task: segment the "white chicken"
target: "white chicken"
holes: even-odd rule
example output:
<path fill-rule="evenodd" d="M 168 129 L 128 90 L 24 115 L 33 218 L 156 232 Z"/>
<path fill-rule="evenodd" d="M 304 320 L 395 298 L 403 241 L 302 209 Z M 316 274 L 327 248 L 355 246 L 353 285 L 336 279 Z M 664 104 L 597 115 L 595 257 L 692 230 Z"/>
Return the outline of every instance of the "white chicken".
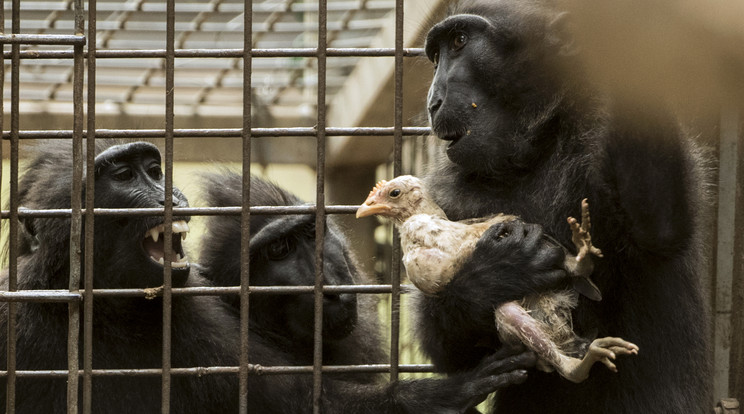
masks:
<path fill-rule="evenodd" d="M 412 283 L 425 294 L 436 295 L 447 285 L 471 255 L 483 233 L 493 225 L 520 218 L 516 216 L 503 214 L 454 222 L 449 220 L 444 212 L 431 198 L 421 180 L 412 176 L 400 176 L 390 181 L 381 181 L 374 187 L 356 213 L 357 218 L 374 215 L 391 218 L 399 230 L 404 264 L 408 276 Z M 560 290 L 531 295 L 518 302 L 510 302 L 500 305 L 495 311 L 495 323 L 502 342 L 514 345 L 521 343 L 536 352 L 540 359 L 537 367 L 548 372 L 554 369 L 565 378 L 576 383 L 586 379 L 593 364 L 599 360 L 614 372 L 617 368 L 612 361 L 619 355 L 638 354 L 639 347 L 620 338 L 609 337 L 597 339 L 587 346 L 588 341 L 574 334 L 571 320 L 571 309 L 576 306 L 578 295 L 577 290 Z M 601 257 L 601 251 L 592 245 L 590 234 L 590 220 L 587 200 L 583 200 L 581 205 L 582 223 L 569 216 L 568 221 L 578 253 L 576 257 L 566 252 L 565 269 L 578 283 L 573 284 L 580 292 L 595 300 L 601 300 L 599 289 L 588 279 L 593 269 L 592 255 Z"/>

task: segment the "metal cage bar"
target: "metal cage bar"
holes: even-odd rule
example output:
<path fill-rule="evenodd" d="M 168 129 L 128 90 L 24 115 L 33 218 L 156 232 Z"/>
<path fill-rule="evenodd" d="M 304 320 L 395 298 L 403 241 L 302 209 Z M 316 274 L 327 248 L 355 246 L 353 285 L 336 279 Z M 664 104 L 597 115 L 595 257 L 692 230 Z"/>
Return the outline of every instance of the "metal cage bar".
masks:
<path fill-rule="evenodd" d="M 403 39 L 403 27 L 404 17 L 403 0 L 396 0 L 395 47 L 394 80 L 394 141 L 393 168 L 394 176 L 401 175 L 402 145 L 403 133 L 402 122 L 403 101 L 402 97 L 403 81 L 403 57 L 402 53 Z M 401 261 L 400 240 L 397 228 L 394 228 L 391 273 L 391 339 L 391 362 L 390 381 L 397 380 L 399 373 L 398 369 L 400 346 L 400 275 L 401 271 L 400 267 Z"/>
<path fill-rule="evenodd" d="M 166 45 L 165 68 L 166 73 L 165 92 L 165 152 L 164 156 L 165 166 L 164 213 L 164 246 L 172 246 L 173 196 L 173 150 L 174 138 L 173 134 L 174 126 L 174 87 L 175 13 L 175 0 L 167 0 Z M 162 346 L 163 350 L 162 361 L 162 392 L 161 413 L 166 414 L 170 412 L 171 381 L 172 309 L 172 266 L 171 261 L 175 259 L 172 249 L 166 247 L 164 251 L 163 292 L 163 313 L 162 317 L 163 323 Z"/>
<path fill-rule="evenodd" d="M 214 128 L 212 129 L 174 129 L 173 136 L 179 138 L 208 138 L 212 137 L 229 138 L 233 137 L 238 138 L 242 136 L 242 128 Z M 338 127 L 326 127 L 324 133 L 328 136 L 367 136 L 371 137 L 392 135 L 396 132 L 394 127 L 356 127 L 352 128 Z M 96 132 L 98 137 L 103 138 L 163 138 L 165 134 L 165 129 L 98 129 Z M 258 137 L 303 136 L 316 137 L 318 127 L 292 127 L 290 128 L 251 128 L 251 136 Z M 72 130 L 26 130 L 19 133 L 20 139 L 68 139 L 72 137 Z M 402 127 L 401 134 L 407 136 L 416 136 L 430 134 L 430 127 Z M 8 140 L 9 133 L 3 133 L 3 138 Z M 83 131 L 84 136 L 88 131 Z"/>
<path fill-rule="evenodd" d="M 326 57 L 393 57 L 396 53 L 396 48 L 326 48 Z M 182 58 L 243 58 L 243 49 L 176 49 L 173 57 Z M 167 50 L 161 49 L 137 49 L 135 50 L 97 50 L 94 54 L 97 59 L 107 58 L 112 59 L 137 58 L 164 58 Z M 275 49 L 257 48 L 251 50 L 251 57 L 259 58 L 278 57 L 306 57 L 310 58 L 317 57 L 319 52 L 317 48 L 289 48 Z M 36 50 L 30 50 L 20 52 L 20 59 L 53 59 L 72 58 L 74 51 Z M 424 56 L 424 48 L 402 48 L 403 56 L 408 57 Z M 10 53 L 6 53 L 6 58 L 10 58 Z"/>
<path fill-rule="evenodd" d="M 326 217 L 325 212 L 325 159 L 326 137 L 326 115 L 327 27 L 327 0 L 318 0 L 318 43 L 317 66 L 318 85 L 317 94 L 317 154 L 316 175 L 317 173 L 315 236 L 315 259 L 314 322 L 313 377 L 313 414 L 321 414 L 323 340 L 322 335 L 323 313 L 323 272 L 324 248 Z"/>
<path fill-rule="evenodd" d="M 84 301 L 83 330 L 83 363 L 84 367 L 83 380 L 83 414 L 92 414 L 93 340 L 93 311 L 94 303 L 93 299 L 94 257 L 94 232 L 95 212 L 92 214 L 85 214 L 85 251 L 84 262 L 85 276 L 83 297 Z M 96 83 L 96 0 L 88 0 L 88 38 L 86 56 L 88 73 L 87 96 L 86 165 L 86 193 L 85 206 L 89 207 L 94 205 L 95 195 L 95 149 L 96 127 L 95 121 Z"/>
<path fill-rule="evenodd" d="M 14 42 L 11 46 L 11 114 L 10 137 L 10 209 L 9 240 L 17 243 L 9 242 L 9 272 L 8 291 L 17 291 L 18 225 L 18 203 L 19 195 L 18 191 L 19 131 L 19 94 L 20 44 Z M 8 307 L 7 336 L 7 366 L 8 375 L 6 381 L 6 414 L 15 414 L 16 367 L 17 323 L 17 305 L 9 302 Z M 15 34 L 20 32 L 20 0 L 12 0 L 11 22 L 11 33 Z"/>
<path fill-rule="evenodd" d="M 248 364 L 246 369 L 250 375 L 312 375 L 316 369 L 312 366 L 263 366 L 259 364 Z M 240 367 L 209 366 L 211 367 L 170 368 L 170 374 L 178 376 L 231 375 L 239 374 Z M 377 374 L 390 372 L 390 364 L 365 364 L 363 365 L 345 365 L 323 366 L 322 373 L 364 373 Z M 97 377 L 135 376 L 144 377 L 162 376 L 163 370 L 156 368 L 148 368 L 146 369 L 99 369 L 93 370 L 92 374 Z M 69 375 L 67 370 L 17 370 L 16 375 L 23 378 L 65 378 Z M 399 366 L 400 372 L 411 373 L 424 373 L 433 371 L 433 364 L 403 364 Z M 8 371 L 0 371 L 0 377 L 7 376 Z"/>
<path fill-rule="evenodd" d="M 85 43 L 84 30 L 85 20 L 82 0 L 75 0 L 73 6 L 75 18 L 75 36 L 82 40 L 74 44 L 73 71 L 73 135 L 72 144 L 73 160 L 72 181 L 70 197 L 71 207 L 69 256 L 70 260 L 69 289 L 70 293 L 78 293 L 80 288 L 81 272 L 82 200 L 83 172 L 82 147 L 84 121 L 83 102 L 84 64 L 83 48 Z M 78 413 L 79 362 L 80 302 L 74 300 L 68 304 L 68 338 L 67 345 L 68 349 L 67 410 L 69 414 Z"/>
<path fill-rule="evenodd" d="M 252 45 L 252 31 L 245 29 L 252 27 L 252 12 L 253 4 L 252 0 L 244 0 L 244 33 L 242 57 L 243 61 L 243 127 L 241 131 L 242 145 L 242 196 L 241 214 L 240 285 L 240 347 L 239 396 L 239 414 L 248 414 L 248 377 L 250 373 L 249 354 L 249 296 L 253 291 L 250 286 L 250 257 L 249 250 L 251 209 L 250 204 L 250 168 L 252 133 L 251 101 Z"/>

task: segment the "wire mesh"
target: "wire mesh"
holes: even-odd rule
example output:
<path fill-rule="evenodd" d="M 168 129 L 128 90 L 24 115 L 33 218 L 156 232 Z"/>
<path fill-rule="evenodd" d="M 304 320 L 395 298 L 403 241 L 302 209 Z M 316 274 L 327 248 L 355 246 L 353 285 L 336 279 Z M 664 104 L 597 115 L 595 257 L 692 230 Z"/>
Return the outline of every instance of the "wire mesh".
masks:
<path fill-rule="evenodd" d="M 403 59 L 423 55 L 420 48 L 403 48 L 404 0 L 389 2 L 362 1 L 362 10 L 377 10 L 382 2 L 395 13 L 395 44 L 393 48 L 354 47 L 334 21 L 329 25 L 328 13 L 343 12 L 342 27 L 354 26 L 352 18 L 358 10 L 339 8 L 341 3 L 321 0 L 314 6 L 289 0 L 283 12 L 249 0 L 240 3 L 220 2 L 215 10 L 202 10 L 204 3 L 177 4 L 171 0 L 157 7 L 165 21 L 165 49 L 152 48 L 104 50 L 117 37 L 105 18 L 104 29 L 99 28 L 100 13 L 107 14 L 115 3 L 88 0 L 86 13 L 82 0 L 70 2 L 74 23 L 72 33 L 21 34 L 21 0 L 11 0 L 11 34 L 5 34 L 5 8 L 0 14 L 0 44 L 10 45 L 10 50 L 3 50 L 0 87 L 4 95 L 5 59 L 10 59 L 10 129 L 5 131 L 0 112 L 1 137 L 10 143 L 9 209 L 0 213 L 9 234 L 9 281 L 7 291 L 0 291 L 0 302 L 8 302 L 7 367 L 0 375 L 6 379 L 6 413 L 15 413 L 16 378 L 67 378 L 67 412 L 92 412 L 93 379 L 97 377 L 128 376 L 159 376 L 161 380 L 161 412 L 170 413 L 172 376 L 237 375 L 239 379 L 239 411 L 248 413 L 248 377 L 254 375 L 296 374 L 313 376 L 312 404 L 314 413 L 321 413 L 322 379 L 325 373 L 387 373 L 392 381 L 402 373 L 432 372 L 429 364 L 400 364 L 400 298 L 409 288 L 400 284 L 400 244 L 394 236 L 391 284 L 324 286 L 324 244 L 327 215 L 355 213 L 356 206 L 326 204 L 326 140 L 332 136 L 374 137 L 394 136 L 393 174 L 402 174 L 403 138 L 428 134 L 429 128 L 403 126 Z M 145 289 L 95 289 L 93 282 L 94 257 L 93 252 L 95 216 L 140 216 L 163 215 L 165 246 L 170 245 L 173 236 L 171 224 L 175 215 L 203 216 L 218 215 L 241 215 L 241 285 L 237 287 L 172 287 L 171 251 L 165 250 L 163 289 L 162 360 L 161 368 L 103 369 L 93 368 L 93 333 L 94 297 L 147 297 L 153 293 Z M 164 208 L 133 209 L 85 208 L 94 204 L 95 139 L 103 138 L 145 139 L 164 138 L 165 195 L 173 192 L 174 151 L 178 138 L 240 137 L 242 142 L 243 178 L 242 207 L 174 207 L 172 197 L 165 197 Z M 241 345 L 239 367 L 216 366 L 183 368 L 171 367 L 172 301 L 175 296 L 240 295 Z M 328 366 L 323 364 L 323 294 L 390 294 L 390 363 Z M 315 214 L 315 286 L 250 286 L 250 215 Z M 98 59 L 163 60 L 164 129 L 105 129 L 96 127 Z M 313 366 L 263 366 L 251 363 L 248 321 L 249 295 L 292 295 L 313 293 L 315 306 Z M 392 127 L 326 127 L 326 104 L 331 83 L 329 73 L 339 69 L 327 66 L 328 57 L 394 57 L 394 119 Z M 239 128 L 175 128 L 176 59 L 240 59 L 243 125 Z M 250 206 L 251 142 L 254 137 L 315 137 L 317 152 L 316 205 L 294 206 Z M 255 128 L 251 123 L 253 59 L 311 58 L 317 69 L 317 114 L 314 127 Z M 70 218 L 70 277 L 68 290 L 17 290 L 19 219 L 24 218 Z M 70 209 L 26 209 L 19 206 L 19 147 L 22 140 L 72 139 L 73 171 Z M 72 60 L 73 122 L 72 130 L 44 130 L 22 129 L 19 121 L 22 83 L 20 71 L 23 61 Z M 68 303 L 68 369 L 18 370 L 16 364 L 17 303 L 57 303 Z M 184 48 L 199 43 L 186 41 L 186 32 L 176 19 L 179 8 L 193 7 L 204 25 L 213 11 L 236 11 L 239 4 L 244 28 L 239 48 Z M 256 30 L 254 14 L 268 13 L 269 26 L 280 27 L 284 14 L 306 8 L 318 14 L 317 26 L 309 30 L 306 23 L 300 28 L 318 35 L 315 47 L 272 48 L 265 30 Z M 86 276 L 81 291 L 81 268 Z M 330 47 L 331 42 L 352 47 Z M 155 3 L 140 2 L 155 8 Z M 126 11 L 134 14 L 145 9 Z M 82 354 L 78 344 L 82 336 Z"/>

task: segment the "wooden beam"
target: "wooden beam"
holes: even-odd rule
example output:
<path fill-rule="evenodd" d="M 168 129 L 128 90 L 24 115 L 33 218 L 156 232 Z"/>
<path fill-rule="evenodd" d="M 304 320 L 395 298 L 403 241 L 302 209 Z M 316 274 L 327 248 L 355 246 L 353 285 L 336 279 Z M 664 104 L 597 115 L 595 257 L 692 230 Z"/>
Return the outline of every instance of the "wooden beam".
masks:
<path fill-rule="evenodd" d="M 376 127 L 392 127 L 394 122 L 394 58 L 364 57 L 359 62 L 340 90 L 329 104 L 328 126 L 339 127 L 371 126 Z M 328 144 L 328 167 L 358 165 L 376 165 L 387 161 L 392 150 L 393 138 L 389 137 L 330 137 Z M 404 107 L 403 114 L 404 126 L 426 126 L 426 118 L 424 110 L 426 93 L 434 70 L 426 60 L 426 58 L 404 58 L 404 74 L 403 85 Z M 406 0 L 404 11 L 405 26 L 404 31 L 404 47 L 423 47 L 423 42 L 431 22 L 443 14 L 448 2 L 441 0 Z M 388 22 L 369 47 L 393 47 L 395 39 L 395 15 L 391 13 Z"/>

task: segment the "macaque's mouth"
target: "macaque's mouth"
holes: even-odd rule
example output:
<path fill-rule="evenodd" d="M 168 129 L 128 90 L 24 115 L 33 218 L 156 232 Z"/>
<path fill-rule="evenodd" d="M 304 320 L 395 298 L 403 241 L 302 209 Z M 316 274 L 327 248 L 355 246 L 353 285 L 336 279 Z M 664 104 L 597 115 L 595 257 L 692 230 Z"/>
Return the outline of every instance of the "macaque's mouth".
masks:
<path fill-rule="evenodd" d="M 457 144 L 462 137 L 462 135 L 453 135 L 440 138 L 446 141 L 449 141 L 448 148 L 451 148 Z"/>
<path fill-rule="evenodd" d="M 181 220 L 172 222 L 171 256 L 171 267 L 179 269 L 188 268 L 189 264 L 188 260 L 184 253 L 181 242 L 186 239 L 187 234 L 189 231 L 189 227 L 186 221 Z M 146 231 L 142 244 L 144 250 L 151 260 L 163 266 L 165 257 L 164 233 L 165 229 L 164 224 L 160 224 Z"/>

